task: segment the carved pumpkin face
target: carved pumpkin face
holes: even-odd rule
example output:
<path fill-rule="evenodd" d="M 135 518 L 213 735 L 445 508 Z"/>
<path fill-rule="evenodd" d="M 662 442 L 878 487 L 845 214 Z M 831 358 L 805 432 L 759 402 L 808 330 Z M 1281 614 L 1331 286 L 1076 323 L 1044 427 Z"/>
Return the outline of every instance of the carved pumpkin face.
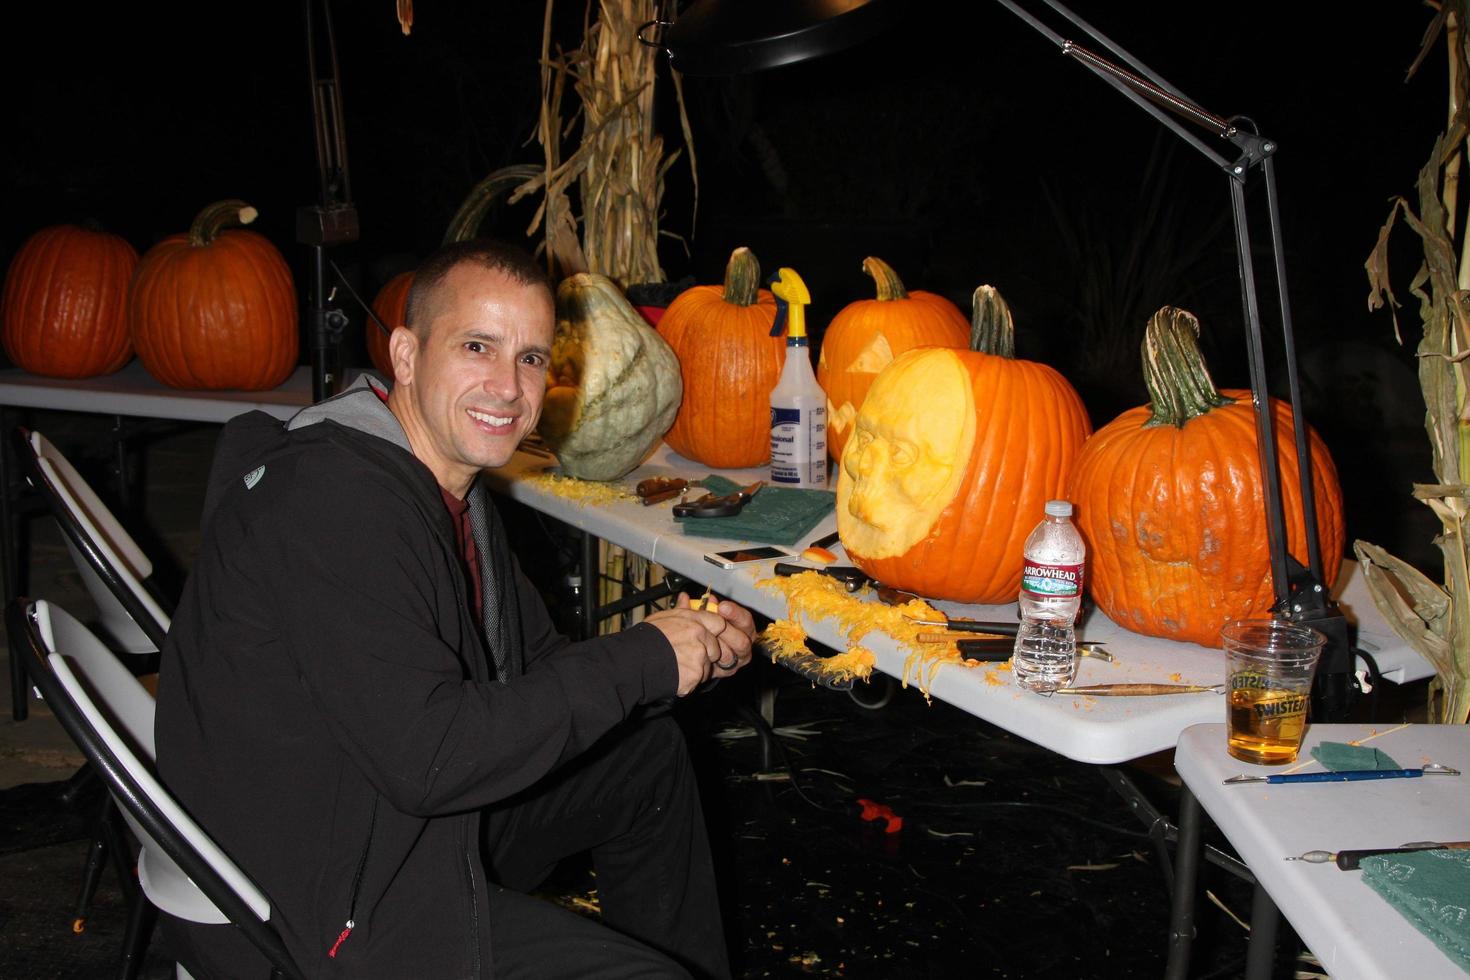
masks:
<path fill-rule="evenodd" d="M 856 566 L 883 584 L 933 598 L 982 603 L 1013 601 L 1019 589 L 1024 539 L 1040 518 L 1046 501 L 1062 496 L 1071 466 L 1091 428 L 1079 397 L 1061 375 L 1046 365 L 975 351 L 929 347 L 902 353 L 875 381 L 855 419 L 855 436 L 844 449 L 837 487 L 837 525 L 844 547 Z"/>
<path fill-rule="evenodd" d="M 839 480 L 847 485 L 850 525 L 844 537 L 848 544 L 877 559 L 902 554 L 921 540 L 959 490 L 975 439 L 974 399 L 967 372 L 951 352 L 935 351 L 933 356 L 908 359 L 870 390 L 864 411 L 857 417 L 854 436 L 844 454 Z M 933 411 L 933 406 L 946 406 L 944 411 Z"/>

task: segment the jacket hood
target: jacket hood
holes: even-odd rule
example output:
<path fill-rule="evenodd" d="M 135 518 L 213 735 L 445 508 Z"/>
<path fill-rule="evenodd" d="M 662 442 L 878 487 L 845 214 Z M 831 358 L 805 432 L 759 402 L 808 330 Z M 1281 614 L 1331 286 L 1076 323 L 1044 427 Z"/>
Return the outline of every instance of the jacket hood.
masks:
<path fill-rule="evenodd" d="M 341 425 L 385 440 L 408 452 L 412 452 L 404 430 L 385 402 L 387 388 L 367 374 L 360 376 L 343 392 L 299 412 L 288 421 L 286 430 L 293 431 L 324 421 L 334 421 Z"/>

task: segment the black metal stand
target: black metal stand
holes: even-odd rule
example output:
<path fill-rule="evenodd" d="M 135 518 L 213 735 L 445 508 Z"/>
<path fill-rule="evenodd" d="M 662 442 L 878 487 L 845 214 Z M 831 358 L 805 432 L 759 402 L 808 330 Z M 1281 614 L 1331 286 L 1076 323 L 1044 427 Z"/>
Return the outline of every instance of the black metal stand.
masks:
<path fill-rule="evenodd" d="M 318 71 L 318 38 L 313 11 L 318 0 L 304 0 L 305 28 L 320 186 L 320 205 L 298 208 L 296 224 L 297 241 L 310 247 L 312 253 L 309 274 L 307 318 L 308 343 L 312 357 L 313 401 L 320 401 L 339 391 L 341 379 L 341 343 L 348 320 L 345 312 L 331 304 L 336 292 L 328 287 L 327 247 L 356 241 L 359 236 L 358 215 L 351 198 L 341 100 L 341 86 L 330 5 L 330 0 L 320 0 L 325 30 L 323 49 L 329 71 Z"/>

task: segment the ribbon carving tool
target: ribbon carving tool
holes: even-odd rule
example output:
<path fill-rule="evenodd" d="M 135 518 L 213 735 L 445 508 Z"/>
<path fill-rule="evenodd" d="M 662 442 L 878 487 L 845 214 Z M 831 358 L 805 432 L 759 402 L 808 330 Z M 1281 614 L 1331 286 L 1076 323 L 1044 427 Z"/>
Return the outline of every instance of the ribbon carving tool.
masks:
<path fill-rule="evenodd" d="M 757 481 L 728 495 L 717 496 L 708 494 L 693 501 L 683 500 L 672 508 L 674 516 L 688 518 L 717 518 L 737 515 L 764 484 L 764 481 Z"/>
<path fill-rule="evenodd" d="M 1455 842 L 1414 842 L 1395 847 L 1346 850 L 1335 852 L 1320 850 L 1309 851 L 1299 856 L 1289 856 L 1283 859 L 1289 861 L 1301 861 L 1309 863 L 1335 863 L 1340 870 L 1359 870 L 1361 859 L 1372 856 L 1442 849 L 1466 850 L 1470 848 L 1470 841 L 1459 841 Z"/>
<path fill-rule="evenodd" d="M 1459 776 L 1461 771 L 1436 763 L 1429 763 L 1422 768 L 1412 769 L 1352 770 L 1264 775 L 1238 775 L 1222 780 L 1225 785 L 1252 783 L 1280 784 L 1293 783 L 1340 782 L 1400 778 L 1416 778 L 1429 775 L 1442 775 Z"/>
<path fill-rule="evenodd" d="M 1074 687 L 1060 688 L 1054 693 L 1063 694 L 1098 696 L 1154 696 L 1199 693 L 1223 693 L 1225 684 L 1211 685 L 1170 684 L 1154 683 L 1116 683 Z"/>

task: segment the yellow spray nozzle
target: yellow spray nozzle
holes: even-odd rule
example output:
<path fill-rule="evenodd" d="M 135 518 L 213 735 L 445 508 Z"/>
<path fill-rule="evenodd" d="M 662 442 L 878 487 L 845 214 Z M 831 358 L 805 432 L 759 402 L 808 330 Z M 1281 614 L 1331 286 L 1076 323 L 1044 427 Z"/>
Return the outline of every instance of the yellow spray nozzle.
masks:
<path fill-rule="evenodd" d="M 805 308 L 811 301 L 810 293 L 800 276 L 790 267 L 782 267 L 769 281 L 771 291 L 777 300 L 778 314 L 772 330 L 772 336 L 779 335 L 784 324 L 788 339 L 807 337 L 804 320 Z"/>

